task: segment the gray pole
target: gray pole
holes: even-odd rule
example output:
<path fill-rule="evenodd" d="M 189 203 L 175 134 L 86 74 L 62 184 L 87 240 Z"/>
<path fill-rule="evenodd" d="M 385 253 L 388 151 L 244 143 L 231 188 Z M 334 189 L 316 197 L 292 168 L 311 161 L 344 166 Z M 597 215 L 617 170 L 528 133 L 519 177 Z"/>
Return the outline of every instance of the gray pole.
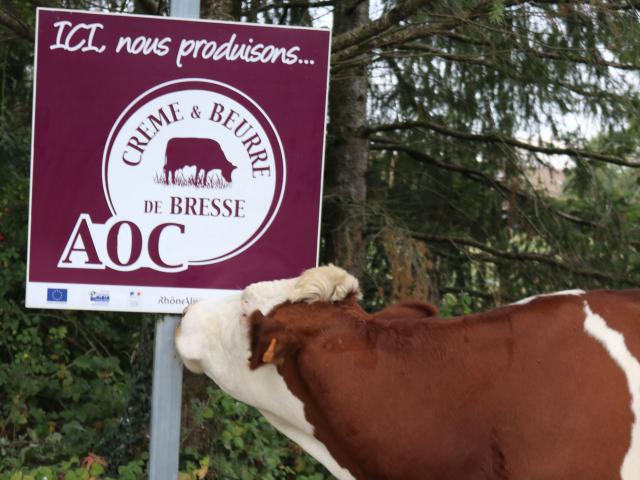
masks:
<path fill-rule="evenodd" d="M 148 471 L 150 480 L 177 480 L 178 472 L 180 441 L 180 426 L 183 367 L 176 350 L 174 340 L 175 329 L 181 317 L 173 315 L 167 315 L 156 322 L 153 370 L 153 380 L 151 408 L 150 454 Z"/>
<path fill-rule="evenodd" d="M 154 352 L 150 444 L 150 454 L 148 470 L 150 480 L 177 480 L 178 476 L 180 441 L 180 426 L 183 367 L 175 347 L 174 339 L 175 329 L 181 317 L 174 315 L 167 315 L 156 322 Z M 170 17 L 199 18 L 200 0 L 171 0 L 170 7 Z"/>
<path fill-rule="evenodd" d="M 189 18 L 200 18 L 200 0 L 171 0 L 170 7 L 170 16 L 174 17 Z"/>

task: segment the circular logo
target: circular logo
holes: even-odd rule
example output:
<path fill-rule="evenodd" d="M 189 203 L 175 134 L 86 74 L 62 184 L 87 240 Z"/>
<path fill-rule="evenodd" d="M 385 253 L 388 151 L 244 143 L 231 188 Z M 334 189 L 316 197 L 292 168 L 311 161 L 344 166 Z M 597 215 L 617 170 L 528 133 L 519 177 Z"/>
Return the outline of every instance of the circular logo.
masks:
<path fill-rule="evenodd" d="M 114 216 L 134 223 L 142 230 L 157 236 L 157 253 L 165 265 L 208 264 L 223 261 L 244 251 L 260 238 L 274 219 L 283 197 L 286 171 L 285 156 L 279 136 L 272 122 L 262 108 L 247 95 L 233 87 L 216 81 L 201 79 L 184 79 L 163 84 L 145 92 L 127 107 L 113 126 L 106 145 L 103 158 L 103 187 L 108 204 Z"/>

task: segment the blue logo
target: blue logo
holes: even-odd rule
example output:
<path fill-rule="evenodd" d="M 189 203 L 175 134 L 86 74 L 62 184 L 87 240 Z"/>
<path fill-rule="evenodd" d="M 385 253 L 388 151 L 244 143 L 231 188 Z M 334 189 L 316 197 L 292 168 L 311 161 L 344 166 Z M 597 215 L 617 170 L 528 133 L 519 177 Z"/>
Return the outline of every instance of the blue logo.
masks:
<path fill-rule="evenodd" d="M 60 302 L 62 303 L 67 302 L 67 289 L 59 288 L 47 288 L 47 302 Z"/>
<path fill-rule="evenodd" d="M 104 305 L 109 304 L 110 300 L 110 296 L 108 291 L 102 291 L 98 292 L 94 291 L 90 291 L 90 302 L 93 304 Z"/>

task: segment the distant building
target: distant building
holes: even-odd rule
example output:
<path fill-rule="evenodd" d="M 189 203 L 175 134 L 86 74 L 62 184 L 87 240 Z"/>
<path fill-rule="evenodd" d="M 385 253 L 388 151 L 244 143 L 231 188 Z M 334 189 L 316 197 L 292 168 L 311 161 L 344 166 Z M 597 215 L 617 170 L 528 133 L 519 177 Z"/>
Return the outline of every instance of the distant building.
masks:
<path fill-rule="evenodd" d="M 559 197 L 562 193 L 566 176 L 564 171 L 555 169 L 551 167 L 540 166 L 535 169 L 529 170 L 527 174 L 528 179 L 536 190 L 542 190 L 552 197 Z"/>

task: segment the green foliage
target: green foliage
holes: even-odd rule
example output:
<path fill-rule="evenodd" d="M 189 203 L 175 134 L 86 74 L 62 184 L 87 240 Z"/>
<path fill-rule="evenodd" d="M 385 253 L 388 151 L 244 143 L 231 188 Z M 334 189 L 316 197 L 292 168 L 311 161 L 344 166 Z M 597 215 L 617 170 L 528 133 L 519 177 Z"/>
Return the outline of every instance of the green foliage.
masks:
<path fill-rule="evenodd" d="M 106 473 L 104 458 L 89 455 L 81 461 L 77 456 L 53 466 L 42 466 L 34 468 L 23 468 L 17 469 L 4 473 L 0 472 L 0 480 L 52 480 L 56 479 L 65 480 L 115 480 L 116 478 L 120 480 L 136 480 L 143 478 L 144 468 L 144 462 L 139 460 L 135 460 L 125 465 L 119 467 L 117 476 L 111 476 Z"/>
<path fill-rule="evenodd" d="M 495 23 L 499 23 L 503 20 L 505 13 L 505 5 L 503 0 L 494 0 L 491 4 L 489 11 L 488 18 L 490 22 Z"/>
<path fill-rule="evenodd" d="M 458 295 L 448 293 L 443 296 L 439 312 L 441 317 L 448 317 L 469 314 L 473 312 L 473 301 L 470 295 L 465 292 L 463 292 Z"/>
<path fill-rule="evenodd" d="M 368 295 L 377 294 L 381 304 L 397 298 L 387 279 L 402 273 L 389 259 L 407 248 L 382 248 L 381 233 L 394 223 L 396 239 L 408 234 L 424 245 L 429 266 L 414 275 L 415 285 L 430 283 L 428 298 L 439 304 L 449 292 L 468 294 L 475 310 L 539 293 L 570 288 L 625 288 L 640 282 L 639 232 L 637 225 L 637 169 L 610 164 L 608 159 L 638 164 L 638 78 L 640 27 L 634 14 L 607 1 L 596 4 L 497 2 L 437 2 L 419 16 L 421 28 L 447 31 L 410 40 L 395 49 L 391 46 L 372 62 L 370 138 L 372 148 L 368 170 L 367 227 L 369 257 L 365 287 Z M 559 165 L 566 161 L 567 195 L 555 195 L 531 181 L 532 173 Z M 583 156 L 539 153 L 535 148 L 552 143 L 559 152 L 564 147 L 585 152 Z M 618 70 L 605 63 L 629 63 Z"/>
<path fill-rule="evenodd" d="M 204 447 L 205 452 L 189 449 L 183 452 L 182 458 L 187 472 L 203 468 L 203 454 L 206 461 L 206 466 L 227 480 L 251 480 L 259 478 L 267 480 L 286 479 L 311 480 L 322 480 L 331 478 L 317 462 L 307 455 L 302 455 L 302 450 L 277 431 L 254 409 L 230 397 L 216 387 L 208 387 L 206 400 L 202 402 L 192 400 L 191 409 L 195 417 L 195 425 L 191 428 L 206 430 L 209 440 Z M 187 437 L 193 432 L 188 430 L 182 433 Z"/>

